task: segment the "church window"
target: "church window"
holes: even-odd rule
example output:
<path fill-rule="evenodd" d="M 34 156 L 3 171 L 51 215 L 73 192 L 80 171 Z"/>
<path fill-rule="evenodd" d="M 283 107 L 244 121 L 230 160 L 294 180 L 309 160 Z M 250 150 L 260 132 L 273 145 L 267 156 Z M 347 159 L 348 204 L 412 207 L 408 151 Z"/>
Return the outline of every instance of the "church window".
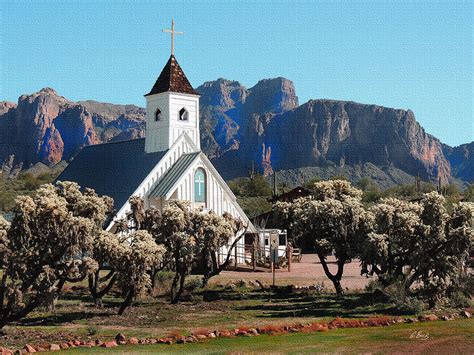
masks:
<path fill-rule="evenodd" d="M 155 121 L 159 121 L 161 118 L 161 111 L 158 107 L 155 112 Z"/>
<path fill-rule="evenodd" d="M 183 107 L 179 112 L 179 120 L 184 121 L 184 120 L 188 120 L 189 116 L 189 114 L 187 110 Z"/>
<path fill-rule="evenodd" d="M 206 201 L 206 176 L 204 171 L 202 168 L 198 168 L 200 169 L 197 169 L 194 175 L 194 198 L 195 202 L 201 203 L 205 203 Z"/>

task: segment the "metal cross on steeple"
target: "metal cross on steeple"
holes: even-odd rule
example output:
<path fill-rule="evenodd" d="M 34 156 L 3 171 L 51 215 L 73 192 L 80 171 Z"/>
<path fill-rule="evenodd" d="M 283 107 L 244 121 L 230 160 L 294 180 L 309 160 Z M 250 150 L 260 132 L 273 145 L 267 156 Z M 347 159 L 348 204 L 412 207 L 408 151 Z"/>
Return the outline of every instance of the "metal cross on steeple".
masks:
<path fill-rule="evenodd" d="M 184 34 L 183 32 L 179 32 L 174 30 L 174 19 L 172 19 L 171 31 L 170 29 L 163 29 L 162 32 L 172 33 L 171 34 L 171 55 L 174 55 L 174 35 L 179 35 Z"/>

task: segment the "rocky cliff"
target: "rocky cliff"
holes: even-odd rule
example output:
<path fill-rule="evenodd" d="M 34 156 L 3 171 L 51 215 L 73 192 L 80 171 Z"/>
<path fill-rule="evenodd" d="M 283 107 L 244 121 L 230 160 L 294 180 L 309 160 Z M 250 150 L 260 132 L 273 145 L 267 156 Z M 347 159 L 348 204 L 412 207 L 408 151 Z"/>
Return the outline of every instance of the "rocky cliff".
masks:
<path fill-rule="evenodd" d="M 442 145 L 438 139 L 426 133 L 416 120 L 413 113 L 409 111 L 335 100 L 312 100 L 299 106 L 293 83 L 285 78 L 265 79 L 248 89 L 236 81 L 221 79 L 204 83 L 196 89 L 201 95 L 201 138 L 202 150 L 212 159 L 223 176 L 227 179 L 247 174 L 252 160 L 263 173 L 269 174 L 276 170 L 290 172 L 309 167 L 318 167 L 301 171 L 317 171 L 321 176 L 328 172 L 347 171 L 356 176 L 362 172 L 376 172 L 374 176 L 396 176 L 390 183 L 400 183 L 407 176 L 419 175 L 426 180 L 441 177 L 446 183 L 451 175 L 451 166 L 455 166 L 453 172 L 458 177 L 473 181 L 472 155 L 472 144 L 465 147 L 452 148 Z M 46 88 L 34 94 L 20 96 L 18 103 L 0 102 L 0 162 L 7 160 L 13 153 L 16 163 L 27 168 L 39 162 L 52 166 L 60 161 L 72 159 L 83 146 L 110 141 L 144 137 L 145 109 L 131 105 L 116 105 L 91 101 L 73 102 L 57 94 L 53 89 Z"/>
<path fill-rule="evenodd" d="M 450 163 L 451 167 L 452 175 L 459 179 L 467 182 L 474 183 L 474 142 L 469 143 L 461 145 L 453 148 L 443 144 L 443 150 L 445 155 Z"/>
<path fill-rule="evenodd" d="M 26 168 L 38 162 L 53 165 L 63 160 L 69 160 L 74 157 L 81 148 L 88 145 L 109 141 L 113 139 L 126 139 L 142 137 L 144 133 L 144 109 L 134 106 L 128 106 L 99 103 L 93 101 L 79 102 L 73 102 L 59 95 L 52 88 L 45 88 L 31 95 L 22 95 L 19 99 L 17 105 L 6 102 L 0 102 L 0 162 L 13 154 L 17 163 L 21 163 Z"/>

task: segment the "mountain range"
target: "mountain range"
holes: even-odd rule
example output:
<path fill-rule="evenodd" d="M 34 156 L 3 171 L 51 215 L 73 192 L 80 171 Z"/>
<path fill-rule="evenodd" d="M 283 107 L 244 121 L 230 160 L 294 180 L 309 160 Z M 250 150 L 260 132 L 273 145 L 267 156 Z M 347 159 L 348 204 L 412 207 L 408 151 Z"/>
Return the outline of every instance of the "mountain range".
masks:
<path fill-rule="evenodd" d="M 412 111 L 345 101 L 318 99 L 300 105 L 292 82 L 286 78 L 263 79 L 249 90 L 238 82 L 224 79 L 207 82 L 195 89 L 201 94 L 201 147 L 226 180 L 247 175 L 252 164 L 266 176 L 278 170 L 280 179 L 296 184 L 314 177 L 327 178 L 336 175 L 347 175 L 353 182 L 366 175 L 382 187 L 414 181 L 414 176 L 419 176 L 424 180 L 448 182 L 455 180 L 474 183 L 474 142 L 452 148 L 426 132 L 416 120 Z M 93 101 L 71 101 L 59 95 L 54 89 L 44 88 L 38 92 L 20 97 L 18 103 L 0 102 L 0 160 L 24 169 L 44 164 L 51 167 L 70 161 L 84 146 L 111 141 L 140 138 L 145 135 L 145 109 L 132 105 L 118 105 Z"/>

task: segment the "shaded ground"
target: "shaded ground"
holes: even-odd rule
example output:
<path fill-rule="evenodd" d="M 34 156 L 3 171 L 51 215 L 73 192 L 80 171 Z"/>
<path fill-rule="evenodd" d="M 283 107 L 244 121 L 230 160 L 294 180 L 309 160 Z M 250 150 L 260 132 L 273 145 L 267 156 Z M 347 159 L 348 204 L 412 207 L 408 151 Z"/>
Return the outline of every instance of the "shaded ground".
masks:
<path fill-rule="evenodd" d="M 262 290 L 245 289 L 227 290 L 222 287 L 215 287 L 211 290 L 195 292 L 187 297 L 188 301 L 171 306 L 166 298 L 150 298 L 138 303 L 122 316 L 116 315 L 119 299 L 107 298 L 103 309 L 96 309 L 88 299 L 86 289 L 76 289 L 61 299 L 54 312 L 35 312 L 18 325 L 6 327 L 7 335 L 0 338 L 0 344 L 11 346 L 22 346 L 27 342 L 37 343 L 41 341 L 66 339 L 74 334 L 93 339 L 99 338 L 104 339 L 111 338 L 119 331 L 129 335 L 161 337 L 174 333 L 187 334 L 198 329 L 230 329 L 245 325 L 255 327 L 267 324 L 277 324 L 308 321 L 320 319 L 331 319 L 338 316 L 347 318 L 372 316 L 398 313 L 391 305 L 366 293 L 355 294 L 338 297 L 332 294 L 318 294 L 312 291 L 290 292 L 285 288 Z"/>

